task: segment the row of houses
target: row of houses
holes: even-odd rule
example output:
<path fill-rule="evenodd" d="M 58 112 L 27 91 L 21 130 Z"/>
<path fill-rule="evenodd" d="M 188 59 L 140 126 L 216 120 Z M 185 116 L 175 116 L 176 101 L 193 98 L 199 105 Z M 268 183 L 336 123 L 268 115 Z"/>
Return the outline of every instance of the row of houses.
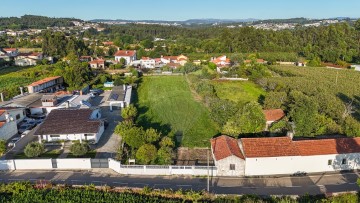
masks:
<path fill-rule="evenodd" d="M 0 48 L 0 59 L 6 61 L 11 61 L 13 60 L 15 65 L 24 67 L 25 66 L 31 66 L 36 65 L 41 61 L 44 59 L 45 59 L 51 63 L 53 63 L 53 58 L 51 57 L 46 57 L 40 52 L 32 52 L 22 53 L 16 48 Z"/>

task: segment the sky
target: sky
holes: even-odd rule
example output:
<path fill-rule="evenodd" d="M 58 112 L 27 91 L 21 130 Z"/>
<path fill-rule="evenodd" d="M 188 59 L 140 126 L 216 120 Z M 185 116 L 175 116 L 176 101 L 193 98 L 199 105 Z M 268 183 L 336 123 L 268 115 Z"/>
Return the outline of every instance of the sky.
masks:
<path fill-rule="evenodd" d="M 79 18 L 84 20 L 99 19 L 115 19 L 138 20 L 173 20 L 202 19 L 206 18 L 223 19 L 245 19 L 249 18 L 262 19 L 279 19 L 300 17 L 311 18 L 322 18 L 343 17 L 360 18 L 360 0 L 183 0 L 179 1 L 169 0 L 0 0 L 0 17 L 10 17 L 14 16 L 19 17 L 26 14 L 53 17 L 70 17 Z"/>

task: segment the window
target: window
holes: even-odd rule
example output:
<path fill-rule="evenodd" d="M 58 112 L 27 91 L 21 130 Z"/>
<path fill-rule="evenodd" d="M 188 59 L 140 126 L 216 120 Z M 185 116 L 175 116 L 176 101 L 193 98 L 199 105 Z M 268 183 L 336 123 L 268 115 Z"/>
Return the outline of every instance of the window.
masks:
<path fill-rule="evenodd" d="M 230 164 L 230 170 L 235 170 L 235 164 Z"/>
<path fill-rule="evenodd" d="M 328 160 L 328 165 L 332 165 L 332 160 Z"/>
<path fill-rule="evenodd" d="M 347 164 L 347 160 L 346 159 L 342 159 L 342 165 L 343 165 Z"/>

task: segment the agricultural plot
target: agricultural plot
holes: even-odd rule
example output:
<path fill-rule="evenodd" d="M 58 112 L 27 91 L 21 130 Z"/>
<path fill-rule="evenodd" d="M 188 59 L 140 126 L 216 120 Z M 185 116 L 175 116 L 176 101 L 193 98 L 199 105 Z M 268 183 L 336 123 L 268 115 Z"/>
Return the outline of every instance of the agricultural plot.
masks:
<path fill-rule="evenodd" d="M 181 146 L 188 147 L 205 147 L 209 145 L 209 139 L 218 133 L 219 133 L 218 128 L 209 116 L 209 112 L 203 104 L 194 100 L 188 84 L 183 76 L 154 76 L 150 77 L 143 77 L 142 81 L 138 89 L 138 99 L 139 117 L 137 121 L 141 126 L 148 127 L 152 127 L 160 131 L 165 134 L 171 132 L 176 134 Z"/>
<path fill-rule="evenodd" d="M 257 101 L 261 98 L 259 97 L 264 97 L 266 93 L 263 89 L 252 82 L 250 81 L 213 81 L 212 84 L 214 85 L 216 92 L 217 96 L 221 99 L 227 99 L 236 102 L 242 102 Z"/>

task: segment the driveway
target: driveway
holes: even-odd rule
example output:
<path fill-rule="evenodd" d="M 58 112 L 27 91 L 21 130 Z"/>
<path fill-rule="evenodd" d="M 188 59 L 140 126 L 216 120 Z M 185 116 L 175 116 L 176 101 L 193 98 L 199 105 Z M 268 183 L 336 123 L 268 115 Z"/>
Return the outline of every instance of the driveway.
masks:
<path fill-rule="evenodd" d="M 16 142 L 15 147 L 14 147 L 8 151 L 5 155 L 5 159 L 13 159 L 15 155 L 20 153 L 23 152 L 23 151 L 27 144 L 31 142 L 39 140 L 37 136 L 34 136 L 34 133 L 39 126 L 39 125 L 34 128 L 25 136 L 18 141 Z"/>
<path fill-rule="evenodd" d="M 93 101 L 98 103 L 100 105 L 102 116 L 102 118 L 106 119 L 108 123 L 108 125 L 103 134 L 100 140 L 96 145 L 97 150 L 96 158 L 114 158 L 116 155 L 119 146 L 122 138 L 114 133 L 115 128 L 117 125 L 122 119 L 120 114 L 121 110 L 115 107 L 111 113 L 108 103 L 106 102 L 110 94 L 110 91 L 105 91 L 104 93 L 94 99 Z M 98 100 L 101 99 L 101 101 Z"/>

